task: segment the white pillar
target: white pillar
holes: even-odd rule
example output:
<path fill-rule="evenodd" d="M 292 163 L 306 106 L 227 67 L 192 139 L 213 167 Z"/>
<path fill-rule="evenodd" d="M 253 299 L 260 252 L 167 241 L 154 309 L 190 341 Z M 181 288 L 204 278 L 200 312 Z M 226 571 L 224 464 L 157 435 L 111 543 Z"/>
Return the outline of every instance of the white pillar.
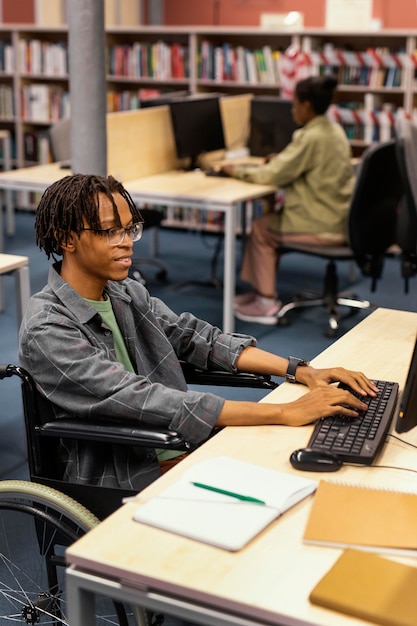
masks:
<path fill-rule="evenodd" d="M 107 172 L 106 102 L 105 39 L 104 2 L 95 0 L 72 0 L 67 3 L 68 11 L 69 40 L 70 90 L 71 122 L 71 153 L 72 169 L 74 173 L 95 174 L 105 176 Z"/>

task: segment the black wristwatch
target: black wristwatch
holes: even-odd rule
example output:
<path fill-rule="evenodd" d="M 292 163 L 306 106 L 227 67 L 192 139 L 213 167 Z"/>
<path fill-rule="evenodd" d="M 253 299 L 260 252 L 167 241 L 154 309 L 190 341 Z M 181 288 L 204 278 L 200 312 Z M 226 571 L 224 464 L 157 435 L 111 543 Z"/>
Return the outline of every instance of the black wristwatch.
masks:
<path fill-rule="evenodd" d="M 289 357 L 289 362 L 285 378 L 287 382 L 294 383 L 297 381 L 295 376 L 297 367 L 300 366 L 305 366 L 309 365 L 309 362 L 303 359 L 292 356 Z"/>

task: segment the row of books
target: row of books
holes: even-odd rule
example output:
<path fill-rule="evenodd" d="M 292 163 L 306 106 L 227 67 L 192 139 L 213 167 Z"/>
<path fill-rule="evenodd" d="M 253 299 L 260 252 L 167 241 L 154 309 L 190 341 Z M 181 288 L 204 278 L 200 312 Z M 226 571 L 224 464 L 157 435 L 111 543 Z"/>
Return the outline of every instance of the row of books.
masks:
<path fill-rule="evenodd" d="M 140 89 L 136 90 L 123 90 L 121 91 L 107 90 L 107 112 L 114 112 L 139 109 L 143 100 L 155 98 L 158 98 L 161 94 L 160 90 L 154 89 Z"/>
<path fill-rule="evenodd" d="M 183 228 L 216 232 L 221 232 L 224 228 L 224 213 L 220 211 L 178 206 L 172 206 L 168 207 L 161 207 L 164 217 L 162 224 L 164 227 Z M 247 231 L 250 232 L 252 221 L 262 214 L 271 210 L 269 203 L 261 198 L 246 202 L 244 208 L 239 209 L 237 217 L 237 224 L 241 224 L 241 220 L 240 210 L 245 210 L 246 212 L 245 218 Z"/>
<path fill-rule="evenodd" d="M 36 39 L 26 40 L 21 39 L 18 44 L 19 56 L 19 68 L 22 73 L 60 77 L 67 77 L 69 69 L 67 45 L 63 42 L 59 42 L 55 43 Z"/>
<path fill-rule="evenodd" d="M 390 126 L 382 127 L 378 125 L 372 125 L 371 127 L 367 127 L 361 124 L 349 123 L 342 122 L 341 124 L 349 141 L 354 141 L 363 142 L 367 144 L 373 142 L 388 141 L 395 138 L 395 134 L 394 127 Z"/>
<path fill-rule="evenodd" d="M 227 43 L 217 47 L 208 41 L 202 41 L 198 51 L 198 61 L 197 74 L 199 78 L 205 80 L 228 81 L 243 83 L 280 85 L 280 67 L 282 56 L 282 50 L 273 50 L 270 46 L 266 45 L 259 49 L 251 50 L 242 46 L 233 46 Z"/>
<path fill-rule="evenodd" d="M 163 225 L 169 227 L 183 227 L 188 229 L 205 230 L 222 231 L 223 227 L 224 213 L 219 211 L 211 210 L 203 210 L 191 207 L 172 206 L 170 207 L 163 207 L 164 218 Z"/>
<path fill-rule="evenodd" d="M 163 41 L 158 41 L 154 43 L 144 43 L 138 42 L 131 44 L 109 46 L 108 51 L 108 74 L 112 76 L 139 78 L 153 78 L 162 80 L 173 79 L 184 79 L 189 77 L 189 58 L 188 47 L 175 43 L 170 44 Z"/>
<path fill-rule="evenodd" d="M 9 131 L 10 147 L 10 156 L 12 164 L 12 169 L 16 159 L 16 145 L 15 134 L 13 131 Z M 4 161 L 5 159 L 5 142 L 1 141 L 0 144 L 0 169 L 4 169 L 5 165 Z"/>
<path fill-rule="evenodd" d="M 413 53 L 410 57 L 403 48 L 396 50 L 378 47 L 360 51 L 346 50 L 342 48 L 337 48 L 330 44 L 325 44 L 321 50 L 308 52 L 305 53 L 310 65 L 331 65 L 335 66 L 366 67 L 383 67 L 387 68 L 394 67 L 407 67 L 414 63 L 413 58 Z"/>
<path fill-rule="evenodd" d="M 378 87 L 401 87 L 403 72 L 401 68 L 397 67 L 386 68 L 368 67 L 356 67 L 336 66 L 322 65 L 318 68 L 321 75 L 330 73 L 336 76 L 340 85 L 350 85 L 377 88 Z"/>
<path fill-rule="evenodd" d="M 13 45 L 8 42 L 0 39 L 0 72 L 8 74 L 13 74 L 15 67 L 15 57 Z"/>
<path fill-rule="evenodd" d="M 23 138 L 24 156 L 25 162 L 32 163 L 47 163 L 51 161 L 50 146 L 48 132 L 44 130 L 39 130 L 37 131 L 25 131 Z"/>
<path fill-rule="evenodd" d="M 15 110 L 13 92 L 12 88 L 8 85 L 0 85 L 0 119 L 14 119 L 15 114 Z"/>
<path fill-rule="evenodd" d="M 392 104 L 386 103 L 376 106 L 373 94 L 369 94 L 370 97 L 366 98 L 364 103 L 359 103 L 355 101 L 340 103 L 331 106 L 328 111 L 328 115 L 330 119 L 341 124 L 350 140 L 359 140 L 369 143 L 376 141 L 387 141 L 394 137 L 394 132 L 396 116 L 402 112 L 401 108 L 396 109 Z"/>
<path fill-rule="evenodd" d="M 69 92 L 60 87 L 43 84 L 35 84 L 24 85 L 21 90 L 21 115 L 24 120 L 29 121 L 51 123 L 55 122 L 64 117 L 69 116 L 70 106 L 70 99 Z"/>
<path fill-rule="evenodd" d="M 330 72 L 337 76 L 340 84 L 349 85 L 376 87 L 402 87 L 403 69 L 410 66 L 413 62 L 412 58 L 402 49 L 396 50 L 390 50 L 386 48 L 369 48 L 365 51 L 354 51 L 336 47 L 331 44 L 325 44 L 321 51 L 314 51 L 306 54 L 306 59 L 310 65 L 318 67 L 320 73 Z"/>

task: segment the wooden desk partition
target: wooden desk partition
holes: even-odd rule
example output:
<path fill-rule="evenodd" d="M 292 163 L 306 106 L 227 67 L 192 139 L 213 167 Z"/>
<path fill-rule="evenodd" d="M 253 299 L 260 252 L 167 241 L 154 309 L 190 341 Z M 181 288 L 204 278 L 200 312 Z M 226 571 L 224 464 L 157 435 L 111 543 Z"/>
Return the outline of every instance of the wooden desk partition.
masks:
<path fill-rule="evenodd" d="M 224 130 L 226 150 L 234 150 L 246 146 L 248 141 L 250 128 L 250 103 L 254 95 L 250 94 L 239 95 L 220 98 L 220 106 Z"/>
<path fill-rule="evenodd" d="M 177 158 L 173 131 L 168 106 L 164 105 L 155 107 L 123 112 L 111 113 L 107 114 L 107 130 L 108 160 L 107 171 L 123 182 L 163 173 L 178 168 L 180 164 Z M 245 146 L 249 134 L 251 93 L 234 96 L 227 96 L 220 98 L 220 105 L 225 137 L 226 149 L 231 150 Z"/>
<path fill-rule="evenodd" d="M 111 113 L 107 115 L 108 172 L 123 182 L 130 180 L 161 173 L 178 168 L 175 145 L 168 106 L 156 107 L 116 113 Z"/>

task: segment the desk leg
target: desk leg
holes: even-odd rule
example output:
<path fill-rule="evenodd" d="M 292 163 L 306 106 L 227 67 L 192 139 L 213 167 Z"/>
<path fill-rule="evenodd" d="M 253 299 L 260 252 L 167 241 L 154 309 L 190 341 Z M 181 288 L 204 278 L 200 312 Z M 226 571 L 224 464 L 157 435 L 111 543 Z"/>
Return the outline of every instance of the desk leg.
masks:
<path fill-rule="evenodd" d="M 12 190 L 4 190 L 4 196 L 6 211 L 6 231 L 9 236 L 14 236 L 16 231 L 15 226 L 15 221 L 13 199 L 13 194 Z"/>
<path fill-rule="evenodd" d="M 225 247 L 224 270 L 223 282 L 224 286 L 223 291 L 223 328 L 224 332 L 232 333 L 234 330 L 233 300 L 235 294 L 236 278 L 236 221 L 237 205 L 229 205 L 225 211 L 225 230 L 224 234 L 225 240 Z"/>
<path fill-rule="evenodd" d="M 15 221 L 12 191 L 11 189 L 6 189 L 8 190 L 4 190 L 2 200 L 5 204 L 6 210 L 6 226 L 7 234 L 11 236 L 15 234 Z M 11 148 L 10 133 L 5 137 L 3 139 L 3 146 L 4 170 L 11 170 Z"/>
<path fill-rule="evenodd" d="M 30 288 L 29 269 L 28 265 L 19 268 L 15 273 L 16 287 L 16 296 L 17 316 L 19 327 L 21 323 L 30 297 Z"/>
<path fill-rule="evenodd" d="M 4 234 L 3 215 L 3 203 L 5 195 L 5 190 L 0 190 L 0 252 L 4 252 Z"/>
<path fill-rule="evenodd" d="M 95 599 L 94 592 L 82 588 L 77 577 L 72 575 L 71 568 L 68 568 L 66 574 L 66 586 L 68 614 L 68 621 L 71 626 L 95 626 L 96 621 L 95 616 Z"/>

